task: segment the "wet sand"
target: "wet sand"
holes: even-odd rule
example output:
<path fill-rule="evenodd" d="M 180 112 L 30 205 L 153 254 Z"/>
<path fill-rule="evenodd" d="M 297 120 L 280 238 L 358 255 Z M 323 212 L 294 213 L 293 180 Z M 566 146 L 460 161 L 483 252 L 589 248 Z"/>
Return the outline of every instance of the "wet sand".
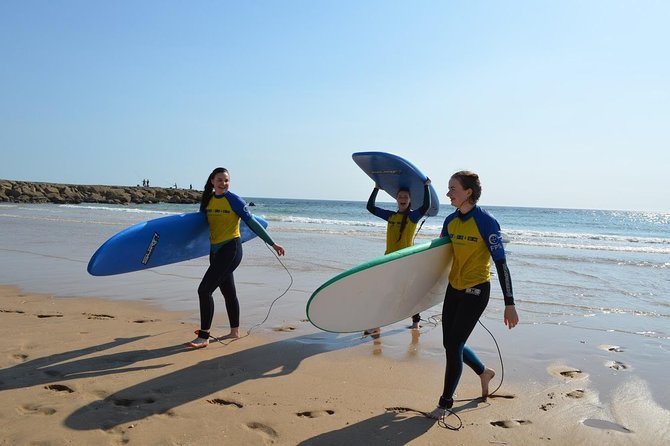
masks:
<path fill-rule="evenodd" d="M 421 414 L 433 409 L 441 391 L 443 368 L 439 328 L 426 323 L 420 331 L 411 331 L 400 323 L 384 329 L 380 338 L 320 332 L 305 320 L 281 312 L 243 338 L 194 351 L 183 344 L 194 337 L 194 313 L 166 311 L 143 303 L 22 293 L 19 288 L 0 285 L 0 445 L 123 444 L 162 445 L 268 444 L 291 445 L 392 444 L 516 445 L 667 444 L 670 437 L 670 412 L 655 402 L 649 384 L 634 373 L 636 365 L 628 362 L 627 347 L 594 339 L 562 339 L 557 343 L 556 327 L 522 325 L 509 332 L 497 323 L 487 323 L 504 351 L 504 386 L 484 402 L 480 397 L 479 379 L 466 368 L 459 386 L 454 414 L 439 424 Z M 471 343 L 498 373 L 490 389 L 495 389 L 502 375 L 495 348 L 485 330 L 476 330 Z M 225 334 L 225 311 L 220 304 L 214 321 L 220 334 Z M 659 375 L 667 369 L 658 366 Z"/>

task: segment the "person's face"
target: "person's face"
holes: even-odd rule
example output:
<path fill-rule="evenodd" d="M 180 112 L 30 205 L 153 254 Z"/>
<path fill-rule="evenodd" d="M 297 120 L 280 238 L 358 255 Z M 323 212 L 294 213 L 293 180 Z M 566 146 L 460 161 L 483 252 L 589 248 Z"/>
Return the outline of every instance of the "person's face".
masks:
<path fill-rule="evenodd" d="M 460 182 L 454 178 L 450 178 L 448 185 L 448 190 L 447 197 L 450 198 L 451 205 L 459 209 L 463 204 L 468 202 L 470 197 L 472 193 L 472 189 L 464 189 Z"/>
<path fill-rule="evenodd" d="M 405 191 L 400 191 L 397 195 L 396 199 L 399 211 L 402 212 L 406 211 L 409 207 L 411 202 L 409 192 Z"/>
<path fill-rule="evenodd" d="M 228 172 L 217 173 L 212 179 L 211 182 L 216 194 L 219 195 L 223 194 L 228 191 L 230 182 L 230 178 Z"/>

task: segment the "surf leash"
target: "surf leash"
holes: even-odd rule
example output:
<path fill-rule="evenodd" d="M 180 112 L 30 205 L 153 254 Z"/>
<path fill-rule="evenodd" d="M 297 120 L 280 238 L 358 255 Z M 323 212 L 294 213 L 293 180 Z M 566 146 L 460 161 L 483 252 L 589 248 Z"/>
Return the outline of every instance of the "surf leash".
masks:
<path fill-rule="evenodd" d="M 444 413 L 439 418 L 435 418 L 431 413 L 415 409 L 404 407 L 390 407 L 385 409 L 388 412 L 399 413 L 403 413 L 414 412 L 422 415 L 426 417 L 426 418 L 435 419 L 440 427 L 456 431 L 460 430 L 463 426 L 463 423 L 461 419 L 455 412 L 450 409 L 443 409 Z M 458 421 L 458 425 L 451 425 L 446 421 L 449 416 L 454 416 Z"/>
<path fill-rule="evenodd" d="M 242 339 L 250 335 L 251 331 L 259 327 L 265 323 L 268 319 L 271 313 L 274 304 L 290 290 L 293 284 L 294 280 L 292 275 L 289 270 L 276 253 L 271 248 L 266 242 L 265 244 L 266 248 L 272 253 L 284 269 L 288 275 L 290 280 L 289 284 L 285 290 L 277 297 L 272 301 L 268 309 L 267 313 L 265 317 L 261 322 L 256 324 L 249 329 L 246 334 L 237 338 L 220 339 L 216 337 L 210 335 L 211 338 L 224 345 L 228 345 L 235 341 Z M 228 340 L 228 343 L 223 341 Z"/>
<path fill-rule="evenodd" d="M 420 231 L 422 227 L 426 221 L 428 217 L 426 216 L 425 216 L 419 226 L 419 227 L 415 233 L 413 238 L 412 243 L 414 244 L 416 237 Z"/>

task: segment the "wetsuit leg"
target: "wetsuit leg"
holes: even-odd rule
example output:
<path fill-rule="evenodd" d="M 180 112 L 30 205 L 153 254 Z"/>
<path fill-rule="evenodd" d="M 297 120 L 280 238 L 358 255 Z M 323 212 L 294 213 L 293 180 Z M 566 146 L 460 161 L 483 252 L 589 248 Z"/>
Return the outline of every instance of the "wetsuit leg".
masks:
<path fill-rule="evenodd" d="M 233 272 L 241 262 L 242 256 L 242 247 L 238 240 L 239 246 L 235 257 L 232 262 L 230 273 L 222 279 L 219 288 L 224 298 L 230 325 L 231 328 L 235 328 L 239 327 L 240 313 L 240 308 L 237 296 Z"/>
<path fill-rule="evenodd" d="M 486 369 L 473 350 L 465 345 L 468 338 L 488 303 L 490 292 L 490 283 L 487 282 L 472 288 L 479 290 L 479 295 L 466 292 L 468 290 L 457 290 L 449 285 L 446 292 L 442 315 L 443 343 L 445 348 L 447 364 L 445 374 L 443 395 L 440 399 L 440 407 L 450 407 L 453 403 L 453 395 L 460 379 L 464 362 L 474 370 L 479 375 Z"/>
<path fill-rule="evenodd" d="M 210 255 L 210 265 L 204 276 L 198 288 L 198 293 L 200 304 L 201 330 L 207 331 L 211 328 L 214 312 L 214 302 L 212 294 L 217 287 L 221 284 L 222 280 L 230 274 L 239 264 L 242 256 L 241 245 L 238 238 L 229 242 L 224 245 L 215 253 Z"/>

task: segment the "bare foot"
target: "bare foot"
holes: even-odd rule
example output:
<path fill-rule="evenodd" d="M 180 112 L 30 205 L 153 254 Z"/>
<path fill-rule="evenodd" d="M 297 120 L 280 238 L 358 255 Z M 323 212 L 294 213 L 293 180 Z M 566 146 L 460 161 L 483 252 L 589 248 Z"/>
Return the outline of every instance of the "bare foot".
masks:
<path fill-rule="evenodd" d="M 489 368 L 485 368 L 484 372 L 479 375 L 481 382 L 482 394 L 482 398 L 486 399 L 489 393 L 489 385 L 490 381 L 494 378 L 495 374 L 494 370 Z"/>
<path fill-rule="evenodd" d="M 207 347 L 209 343 L 209 340 L 204 338 L 197 337 L 197 338 L 190 342 L 186 344 L 192 348 L 197 349 Z"/>
<path fill-rule="evenodd" d="M 444 418 L 446 416 L 447 410 L 444 408 L 438 406 L 437 408 L 433 410 L 429 415 L 428 413 L 428 417 L 436 420 L 440 420 Z"/>
<path fill-rule="evenodd" d="M 231 328 L 231 332 L 229 334 L 216 338 L 219 340 L 233 339 L 237 339 L 240 337 L 239 332 L 239 327 L 235 328 Z"/>

